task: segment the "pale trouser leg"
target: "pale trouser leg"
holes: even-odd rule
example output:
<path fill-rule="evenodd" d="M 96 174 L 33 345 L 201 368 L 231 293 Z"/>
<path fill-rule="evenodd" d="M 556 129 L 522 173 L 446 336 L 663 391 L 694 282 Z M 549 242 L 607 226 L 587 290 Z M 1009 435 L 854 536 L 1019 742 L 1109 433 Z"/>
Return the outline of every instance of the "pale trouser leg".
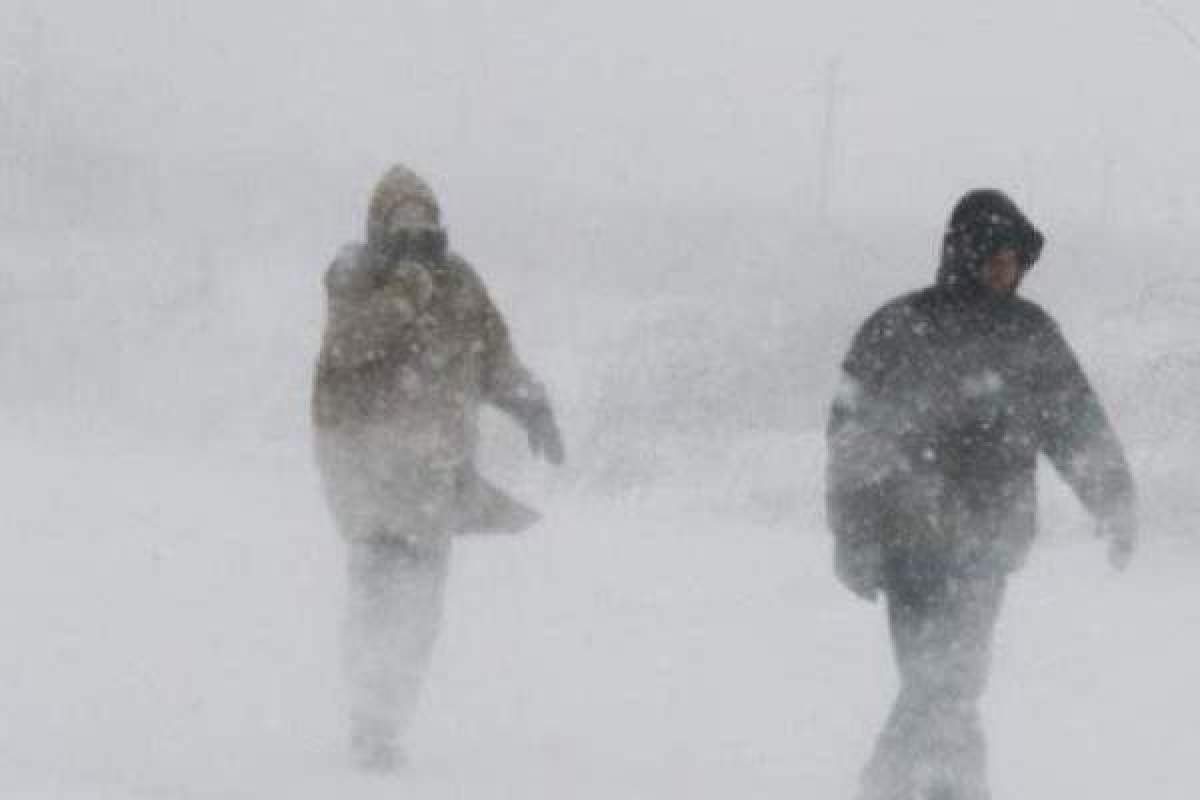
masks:
<path fill-rule="evenodd" d="M 1005 586 L 1004 576 L 910 576 L 893 574 L 888 590 L 889 620 L 901 682 L 901 689 L 863 776 L 862 800 L 987 800 L 986 748 L 978 705 L 987 681 L 993 632 Z"/>
<path fill-rule="evenodd" d="M 347 603 L 343 632 L 344 666 L 348 687 L 352 744 L 357 758 L 366 766 L 389 766 L 388 762 L 399 757 L 398 749 L 414 715 L 440 625 L 450 546 L 448 536 L 415 544 L 405 540 L 381 539 L 350 543 Z"/>

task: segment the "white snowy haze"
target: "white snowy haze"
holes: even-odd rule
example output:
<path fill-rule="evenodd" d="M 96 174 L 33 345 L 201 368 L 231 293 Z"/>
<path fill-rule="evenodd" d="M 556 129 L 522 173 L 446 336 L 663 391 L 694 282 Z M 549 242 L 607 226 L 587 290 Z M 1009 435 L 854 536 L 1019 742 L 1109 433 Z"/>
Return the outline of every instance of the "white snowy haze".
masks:
<path fill-rule="evenodd" d="M 945 216 L 966 188 L 1004 188 L 1047 235 L 1047 250 L 1022 289 L 1056 316 L 1107 405 L 1134 466 L 1142 502 L 1144 545 L 1128 574 L 1111 574 L 1086 513 L 1043 464 L 1042 538 L 1007 596 L 985 710 L 995 799 L 1199 797 L 1200 461 L 1200 92 L 1200 8 L 1183 0 L 947 0 L 735 3 L 370 0 L 154 1 L 6 0 L 0 10 L 0 378 L 0 797 L 195 800 L 213 798 L 848 798 L 897 686 L 882 614 L 835 583 L 823 508 L 824 419 L 842 355 L 862 318 L 894 294 L 932 282 Z M 475 263 L 509 322 L 520 356 L 548 385 L 568 443 L 568 466 L 557 471 L 530 458 L 522 434 L 497 415 L 486 417 L 483 471 L 546 515 L 528 534 L 457 541 L 445 622 L 403 773 L 389 778 L 357 776 L 346 764 L 337 630 L 344 587 L 343 552 L 319 493 L 309 442 L 308 397 L 323 316 L 321 275 L 342 242 L 362 237 L 368 191 L 394 161 L 421 171 L 439 194 L 453 245 Z"/>

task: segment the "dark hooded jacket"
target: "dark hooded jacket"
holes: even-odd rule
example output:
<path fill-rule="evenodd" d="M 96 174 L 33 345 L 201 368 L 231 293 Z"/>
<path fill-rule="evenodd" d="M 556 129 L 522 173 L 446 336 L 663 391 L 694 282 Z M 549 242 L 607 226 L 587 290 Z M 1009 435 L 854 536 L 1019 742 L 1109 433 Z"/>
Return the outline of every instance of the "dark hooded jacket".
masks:
<path fill-rule="evenodd" d="M 870 316 L 857 334 L 843 364 L 843 377 L 828 424 L 827 512 L 843 556 L 881 550 L 885 558 L 899 554 L 958 570 L 1003 573 L 1020 566 L 1037 531 L 1035 470 L 1039 453 L 1045 454 L 1088 509 L 1100 519 L 1133 513 L 1134 489 L 1126 459 L 1097 396 L 1053 319 L 1035 303 L 1012 294 L 1000 296 L 981 283 L 981 270 L 988 257 L 1004 248 L 1014 248 L 1027 270 L 1039 257 L 1043 238 L 1007 196 L 991 189 L 968 193 L 952 213 L 935 285 L 894 299 Z"/>

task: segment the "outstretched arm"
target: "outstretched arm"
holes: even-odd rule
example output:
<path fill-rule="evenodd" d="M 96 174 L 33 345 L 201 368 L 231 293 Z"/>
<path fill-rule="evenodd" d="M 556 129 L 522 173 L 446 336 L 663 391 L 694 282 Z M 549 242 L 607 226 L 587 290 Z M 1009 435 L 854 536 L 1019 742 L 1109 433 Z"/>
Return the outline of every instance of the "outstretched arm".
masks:
<path fill-rule="evenodd" d="M 513 348 L 506 323 L 480 283 L 484 301 L 483 318 L 483 364 L 482 387 L 484 399 L 511 416 L 526 430 L 532 452 L 555 465 L 561 464 L 565 457 L 565 448 L 545 388 L 519 360 Z"/>

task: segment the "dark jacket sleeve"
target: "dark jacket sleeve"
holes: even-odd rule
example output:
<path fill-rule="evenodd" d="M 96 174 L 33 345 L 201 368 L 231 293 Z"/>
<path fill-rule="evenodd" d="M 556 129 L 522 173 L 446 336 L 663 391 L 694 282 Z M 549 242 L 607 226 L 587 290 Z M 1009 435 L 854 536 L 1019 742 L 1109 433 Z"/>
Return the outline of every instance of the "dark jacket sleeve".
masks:
<path fill-rule="evenodd" d="M 1097 396 L 1076 357 L 1055 324 L 1048 320 L 1038 341 L 1042 360 L 1038 381 L 1038 427 L 1040 447 L 1084 505 L 1095 517 L 1102 519 L 1133 512 L 1135 503 L 1134 483 L 1123 449 Z"/>
<path fill-rule="evenodd" d="M 907 470 L 907 462 L 901 449 L 898 434 L 899 419 L 893 398 L 888 397 L 887 377 L 897 366 L 906 332 L 911 328 L 903 314 L 892 308 L 886 307 L 867 320 L 856 336 L 843 365 L 827 428 L 826 510 L 828 523 L 840 546 L 853 551 L 873 546 L 879 542 L 896 484 Z"/>

